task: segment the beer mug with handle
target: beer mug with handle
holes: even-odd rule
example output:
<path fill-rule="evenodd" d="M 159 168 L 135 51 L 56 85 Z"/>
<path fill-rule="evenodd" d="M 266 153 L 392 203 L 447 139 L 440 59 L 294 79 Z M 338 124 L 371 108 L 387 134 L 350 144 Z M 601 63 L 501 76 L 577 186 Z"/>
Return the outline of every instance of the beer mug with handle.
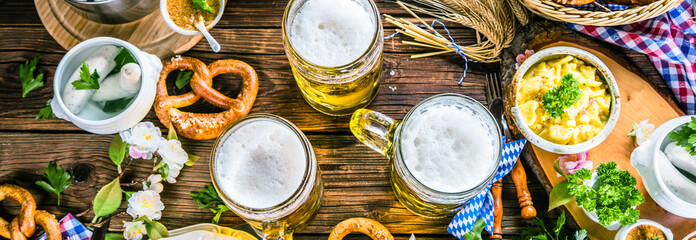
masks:
<path fill-rule="evenodd" d="M 280 117 L 269 114 L 251 114 L 230 125 L 215 142 L 211 156 L 210 168 L 213 185 L 227 207 L 253 227 L 257 234 L 264 239 L 280 239 L 291 240 L 294 231 L 307 225 L 318 211 L 323 193 L 323 186 L 316 158 L 310 143 L 302 132 L 290 122 Z"/>
<path fill-rule="evenodd" d="M 359 109 L 353 113 L 350 123 L 350 129 L 357 139 L 390 159 L 390 182 L 397 199 L 410 211 L 423 217 L 438 218 L 447 216 L 461 208 L 466 202 L 480 192 L 492 179 L 497 169 L 502 152 L 502 144 L 501 133 L 491 113 L 477 101 L 467 96 L 456 94 L 439 94 L 424 100 L 411 109 L 402 121 L 397 121 L 381 113 L 365 109 Z"/>

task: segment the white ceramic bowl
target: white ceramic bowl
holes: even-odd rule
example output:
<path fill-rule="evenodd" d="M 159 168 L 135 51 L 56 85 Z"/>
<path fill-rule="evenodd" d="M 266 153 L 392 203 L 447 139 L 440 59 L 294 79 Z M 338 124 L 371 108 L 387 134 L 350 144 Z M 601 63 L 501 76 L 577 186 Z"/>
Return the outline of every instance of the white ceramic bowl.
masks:
<path fill-rule="evenodd" d="M 667 240 L 673 240 L 674 238 L 673 234 L 670 229 L 667 228 L 656 222 L 649 220 L 643 219 L 639 219 L 636 223 L 631 225 L 625 226 L 620 229 L 615 236 L 614 240 L 626 240 L 627 237 L 629 232 L 634 228 L 641 225 L 650 225 L 658 228 L 663 231 L 663 232 L 667 238 Z"/>
<path fill-rule="evenodd" d="M 54 95 L 51 105 L 53 111 L 57 118 L 64 119 L 73 123 L 80 128 L 91 133 L 102 134 L 113 134 L 127 129 L 135 125 L 143 119 L 150 110 L 154 101 L 156 90 L 156 84 L 163 65 L 157 56 L 142 51 L 130 43 L 115 38 L 107 37 L 98 37 L 83 41 L 75 46 L 69 51 L 65 55 L 61 60 L 56 69 L 54 77 Z M 73 73 L 82 63 L 87 57 L 97 49 L 106 45 L 113 45 L 123 47 L 130 51 L 140 66 L 142 74 L 141 79 L 141 87 L 137 95 L 128 107 L 117 115 L 102 119 L 86 119 L 76 115 L 69 111 L 62 100 L 61 94 L 69 79 Z M 87 111 L 90 109 L 86 109 L 82 111 Z"/>
<path fill-rule="evenodd" d="M 167 0 L 160 0 L 160 12 L 166 24 L 173 30 L 178 33 L 185 35 L 193 35 L 202 34 L 198 31 L 187 30 L 180 27 L 173 22 L 168 12 L 167 7 Z M 206 26 L 207 29 L 210 29 L 216 25 L 221 18 L 223 14 L 225 6 L 225 0 L 220 0 L 220 10 L 218 14 L 211 24 Z"/>
<path fill-rule="evenodd" d="M 690 240 L 692 238 L 696 238 L 696 231 L 692 232 L 682 239 L 685 240 Z M 695 10 L 693 11 L 696 11 L 696 7 Z"/>
<path fill-rule="evenodd" d="M 647 192 L 658 205 L 668 211 L 674 214 L 682 217 L 696 219 L 696 205 L 683 200 L 675 195 L 666 185 L 661 174 L 661 161 L 670 161 L 657 156 L 671 140 L 666 136 L 675 129 L 691 121 L 691 117 L 696 115 L 690 115 L 675 118 L 659 126 L 648 139 L 648 140 L 635 149 L 631 154 L 631 164 L 635 167 L 642 179 Z"/>
<path fill-rule="evenodd" d="M 587 151 L 595 147 L 607 138 L 614 128 L 619 118 L 620 106 L 620 101 L 619 90 L 614 77 L 608 68 L 599 58 L 588 52 L 577 48 L 569 47 L 551 47 L 540 51 L 525 60 L 516 72 L 513 78 L 509 93 L 509 104 L 511 113 L 516 125 L 523 135 L 533 144 L 538 147 L 547 151 L 559 154 L 573 154 Z M 602 130 L 594 137 L 589 140 L 582 143 L 571 145 L 564 145 L 551 142 L 539 136 L 528 127 L 520 111 L 517 107 L 516 94 L 519 87 L 519 82 L 527 71 L 534 65 L 539 62 L 555 59 L 566 55 L 571 55 L 597 68 L 599 72 L 607 83 L 612 97 L 612 105 L 608 121 Z"/>

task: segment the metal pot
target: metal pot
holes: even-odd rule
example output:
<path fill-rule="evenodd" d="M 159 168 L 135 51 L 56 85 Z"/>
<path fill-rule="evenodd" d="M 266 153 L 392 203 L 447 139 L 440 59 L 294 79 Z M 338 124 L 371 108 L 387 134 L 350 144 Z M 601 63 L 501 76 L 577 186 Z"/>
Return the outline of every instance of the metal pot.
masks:
<path fill-rule="evenodd" d="M 159 0 L 65 0 L 78 14 L 92 21 L 107 24 L 120 24 L 135 21 L 153 12 L 159 6 Z"/>

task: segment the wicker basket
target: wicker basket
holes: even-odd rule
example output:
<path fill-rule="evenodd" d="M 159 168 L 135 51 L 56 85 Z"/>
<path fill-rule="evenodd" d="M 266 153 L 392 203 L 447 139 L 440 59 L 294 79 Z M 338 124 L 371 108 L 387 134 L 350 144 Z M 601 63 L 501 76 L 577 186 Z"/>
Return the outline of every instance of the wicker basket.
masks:
<path fill-rule="evenodd" d="M 629 24 L 652 18 L 662 14 L 678 5 L 683 0 L 659 0 L 648 5 L 642 6 L 630 7 L 622 11 L 614 11 L 610 12 L 581 10 L 571 7 L 559 4 L 550 0 L 519 0 L 523 5 L 533 12 L 541 16 L 552 20 L 579 24 L 599 26 L 611 26 Z"/>

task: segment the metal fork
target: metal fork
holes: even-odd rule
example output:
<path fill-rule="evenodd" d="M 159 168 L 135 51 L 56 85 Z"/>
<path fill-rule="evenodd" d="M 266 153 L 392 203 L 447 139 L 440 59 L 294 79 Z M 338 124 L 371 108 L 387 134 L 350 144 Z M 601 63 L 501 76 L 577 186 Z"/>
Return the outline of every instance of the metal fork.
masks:
<path fill-rule="evenodd" d="M 510 174 L 516 186 L 518 201 L 522 208 L 521 215 L 524 219 L 530 219 L 536 217 L 536 210 L 533 205 L 526 181 L 526 173 L 518 158 L 518 160 Z M 495 182 L 491 189 L 494 199 L 494 227 L 490 239 L 502 239 L 502 228 L 501 224 L 502 218 L 502 198 L 501 194 L 502 190 L 502 181 Z M 486 74 L 486 94 L 489 105 L 502 96 L 502 83 L 500 79 L 500 73 L 496 72 Z M 500 120 L 499 119 L 502 133 L 506 136 L 507 140 L 513 140 L 504 113 Z"/>

